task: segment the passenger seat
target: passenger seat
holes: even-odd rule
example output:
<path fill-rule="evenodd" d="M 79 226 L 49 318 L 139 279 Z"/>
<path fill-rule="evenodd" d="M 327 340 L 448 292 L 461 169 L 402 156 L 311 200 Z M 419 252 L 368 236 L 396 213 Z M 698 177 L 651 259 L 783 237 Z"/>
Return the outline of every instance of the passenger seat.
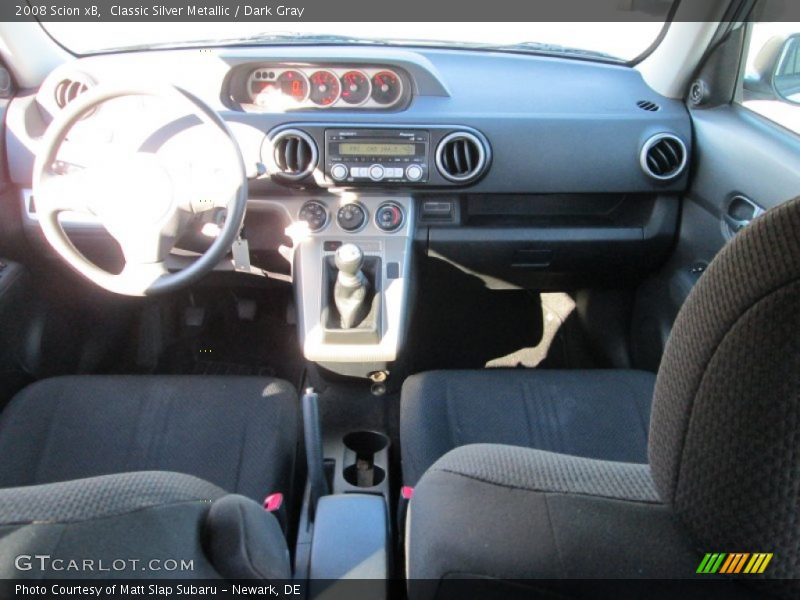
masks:
<path fill-rule="evenodd" d="M 762 575 L 745 575 L 735 581 L 774 580 L 760 595 L 728 584 L 723 597 L 762 597 L 764 592 L 791 599 L 800 595 L 800 336 L 800 197 L 757 218 L 717 255 L 692 291 L 677 317 L 655 382 L 647 450 L 648 464 L 641 464 L 651 378 L 635 372 L 506 372 L 442 373 L 413 378 L 403 390 L 401 441 L 407 482 L 416 484 L 409 508 L 406 547 L 410 597 L 484 597 L 487 585 L 496 594 L 521 588 L 508 580 L 527 580 L 523 594 L 565 592 L 566 582 L 553 587 L 542 579 L 700 578 L 702 553 L 726 554 L 746 574 L 760 557 L 769 561 Z M 597 581 L 570 590 L 569 597 L 598 597 Z M 481 591 L 474 587 L 452 589 L 458 579 L 482 580 Z"/>

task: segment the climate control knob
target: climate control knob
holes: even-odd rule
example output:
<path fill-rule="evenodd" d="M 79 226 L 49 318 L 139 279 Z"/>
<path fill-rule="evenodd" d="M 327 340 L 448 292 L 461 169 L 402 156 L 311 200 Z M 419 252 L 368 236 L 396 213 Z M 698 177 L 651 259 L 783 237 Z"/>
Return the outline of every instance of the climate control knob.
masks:
<path fill-rule="evenodd" d="M 324 228 L 328 221 L 328 213 L 325 205 L 318 201 L 313 200 L 304 204 L 299 213 L 299 219 L 308 223 L 310 232 L 317 232 Z"/>
<path fill-rule="evenodd" d="M 346 179 L 348 175 L 348 169 L 345 165 L 341 164 L 336 164 L 331 167 L 331 171 L 330 171 L 332 178 L 338 181 L 342 181 Z"/>
<path fill-rule="evenodd" d="M 405 173 L 407 180 L 414 182 L 420 181 L 424 175 L 423 170 L 421 166 L 414 164 L 407 166 Z"/>
<path fill-rule="evenodd" d="M 394 202 L 385 202 L 379 206 L 375 214 L 375 223 L 382 231 L 391 232 L 398 230 L 403 225 L 404 217 L 404 213 L 401 206 Z"/>
<path fill-rule="evenodd" d="M 383 179 L 385 174 L 385 170 L 383 166 L 379 164 L 375 164 L 370 166 L 368 172 L 369 177 L 374 181 L 379 181 Z"/>
<path fill-rule="evenodd" d="M 341 207 L 337 213 L 337 222 L 342 229 L 348 232 L 352 232 L 360 230 L 366 222 L 367 218 L 366 210 L 360 203 L 349 203 Z"/>

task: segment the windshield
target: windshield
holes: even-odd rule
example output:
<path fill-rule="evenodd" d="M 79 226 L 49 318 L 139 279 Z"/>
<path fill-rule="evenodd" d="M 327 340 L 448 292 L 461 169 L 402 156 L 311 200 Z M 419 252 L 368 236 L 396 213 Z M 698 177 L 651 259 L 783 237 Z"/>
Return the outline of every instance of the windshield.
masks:
<path fill-rule="evenodd" d="M 654 20 L 650 19 L 636 22 L 538 23 L 354 23 L 350 22 L 306 23 L 276 23 L 271 30 L 264 28 L 269 24 L 262 22 L 197 23 L 87 23 L 47 22 L 42 24 L 59 43 L 74 53 L 83 55 L 118 49 L 173 47 L 207 44 L 220 45 L 241 43 L 272 44 L 302 43 L 407 45 L 416 46 L 461 47 L 563 55 L 610 60 L 631 61 L 646 51 L 655 42 L 665 22 Z"/>

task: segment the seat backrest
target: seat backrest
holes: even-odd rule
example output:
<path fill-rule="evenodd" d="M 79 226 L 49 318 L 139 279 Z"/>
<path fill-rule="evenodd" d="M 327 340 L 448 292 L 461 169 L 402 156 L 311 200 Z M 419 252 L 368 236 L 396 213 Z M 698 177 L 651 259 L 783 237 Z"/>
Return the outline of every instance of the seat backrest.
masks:
<path fill-rule="evenodd" d="M 660 499 L 671 505 L 702 552 L 770 552 L 775 554 L 765 576 L 779 578 L 800 578 L 800 197 L 767 212 L 736 236 L 716 257 L 689 296 L 676 319 L 657 378 L 651 420 L 649 459 Z"/>

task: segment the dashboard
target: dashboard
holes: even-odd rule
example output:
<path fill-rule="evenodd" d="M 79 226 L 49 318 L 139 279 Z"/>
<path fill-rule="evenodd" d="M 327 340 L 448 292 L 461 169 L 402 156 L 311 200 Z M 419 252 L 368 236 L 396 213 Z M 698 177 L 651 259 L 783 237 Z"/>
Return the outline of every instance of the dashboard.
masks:
<path fill-rule="evenodd" d="M 445 258 L 500 285 L 511 284 L 560 289 L 590 277 L 617 278 L 652 268 L 668 252 L 676 234 L 680 197 L 688 182 L 692 149 L 692 124 L 684 103 L 655 93 L 636 70 L 622 65 L 488 51 L 348 46 L 250 47 L 163 50 L 87 56 L 55 68 L 38 89 L 23 91 L 9 105 L 5 134 L 11 180 L 22 190 L 24 213 L 33 232 L 36 228 L 30 178 L 38 140 L 61 107 L 92 86 L 142 80 L 175 84 L 201 99 L 227 122 L 241 149 L 248 175 L 251 201 L 246 226 L 255 263 L 275 269 L 279 245 L 287 243 L 284 231 L 298 220 L 310 225 L 311 235 L 348 237 L 365 230 L 384 236 L 413 235 L 429 254 Z M 217 141 L 179 108 L 158 105 L 152 97 L 130 98 L 108 102 L 75 126 L 66 145 L 79 154 L 109 154 L 125 145 L 184 161 L 213 181 Z"/>
<path fill-rule="evenodd" d="M 247 165 L 263 165 L 249 186 L 254 194 L 273 193 L 297 188 L 330 190 L 351 187 L 465 190 L 471 193 L 512 194 L 677 192 L 686 186 L 691 145 L 691 124 L 684 103 L 657 95 L 634 69 L 624 66 L 539 56 L 470 51 L 347 46 L 259 47 L 150 51 L 88 56 L 57 67 L 38 89 L 21 93 L 9 106 L 6 135 L 12 179 L 22 187 L 29 187 L 36 142 L 63 104 L 93 85 L 141 80 L 174 84 L 200 98 L 226 120 L 239 141 Z M 114 146 L 125 142 L 180 147 L 188 155 L 195 154 L 203 136 L 181 120 L 181 114 L 142 98 L 108 103 L 82 121 L 70 139 L 94 148 L 99 136 Z M 289 149 L 307 151 L 309 162 L 287 165 L 276 152 Z M 276 135 L 285 130 L 297 131 L 307 144 L 276 145 Z M 378 163 L 385 169 L 382 177 L 361 176 L 360 169 Z M 406 166 L 416 158 L 423 169 L 405 177 Z M 396 144 L 402 135 L 426 138 L 405 144 Z M 403 164 L 404 176 L 391 176 L 395 161 Z M 337 144 L 333 138 L 341 134 L 357 138 Z M 673 151 L 679 153 L 677 164 L 668 164 Z M 347 176 L 333 166 L 347 166 Z"/>

